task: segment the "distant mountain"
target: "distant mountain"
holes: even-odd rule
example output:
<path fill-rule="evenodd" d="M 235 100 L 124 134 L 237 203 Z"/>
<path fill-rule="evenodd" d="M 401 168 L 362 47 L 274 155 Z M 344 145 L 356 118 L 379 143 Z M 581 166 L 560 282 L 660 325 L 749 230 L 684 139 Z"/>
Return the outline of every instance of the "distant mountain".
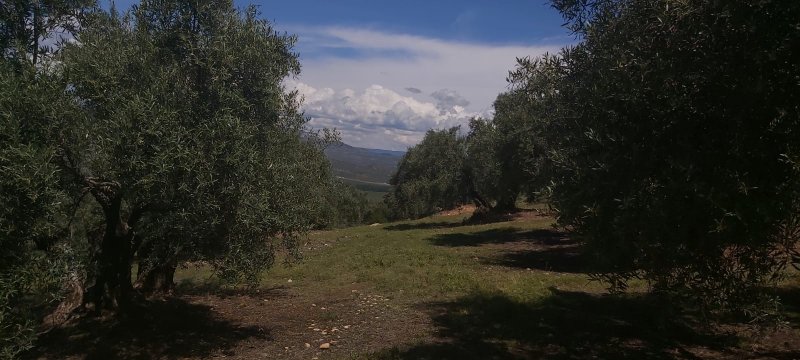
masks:
<path fill-rule="evenodd" d="M 330 161 L 335 175 L 340 177 L 349 182 L 354 183 L 372 184 L 379 188 L 388 188 L 387 184 L 391 176 L 396 169 L 397 165 L 405 152 L 386 150 L 354 147 L 343 143 L 342 144 L 332 145 L 326 148 L 325 153 Z"/>

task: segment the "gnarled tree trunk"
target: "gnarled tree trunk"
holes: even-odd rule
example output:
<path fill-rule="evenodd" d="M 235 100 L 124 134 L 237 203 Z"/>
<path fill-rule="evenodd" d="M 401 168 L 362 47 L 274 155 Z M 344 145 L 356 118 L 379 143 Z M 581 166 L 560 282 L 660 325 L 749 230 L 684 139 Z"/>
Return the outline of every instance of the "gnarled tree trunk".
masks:
<path fill-rule="evenodd" d="M 167 263 L 159 265 L 139 275 L 135 286 L 146 295 L 162 295 L 169 294 L 175 289 L 174 276 L 177 266 L 176 262 L 167 262 Z"/>
<path fill-rule="evenodd" d="M 104 182 L 100 183 L 90 180 L 86 180 L 90 187 L 90 191 L 102 208 L 104 216 L 104 228 L 95 236 L 96 245 L 93 249 L 93 270 L 90 274 L 84 294 L 84 305 L 93 308 L 97 312 L 106 309 L 117 311 L 126 309 L 130 303 L 132 295 L 131 273 L 133 232 L 123 217 L 122 211 L 122 190 L 119 184 L 115 182 Z"/>
<path fill-rule="evenodd" d="M 493 210 L 498 213 L 508 213 L 517 211 L 516 203 L 517 197 L 517 193 L 510 191 L 505 191 L 497 200 L 497 202 Z"/>
<path fill-rule="evenodd" d="M 154 263 L 148 263 L 146 259 L 150 259 L 153 255 L 154 250 L 151 242 L 140 247 L 137 256 L 139 260 L 139 265 L 137 273 L 137 280 L 133 286 L 147 296 L 170 294 L 174 288 L 174 276 L 177 266 L 177 257 L 173 254 L 162 261 L 158 261 Z"/>

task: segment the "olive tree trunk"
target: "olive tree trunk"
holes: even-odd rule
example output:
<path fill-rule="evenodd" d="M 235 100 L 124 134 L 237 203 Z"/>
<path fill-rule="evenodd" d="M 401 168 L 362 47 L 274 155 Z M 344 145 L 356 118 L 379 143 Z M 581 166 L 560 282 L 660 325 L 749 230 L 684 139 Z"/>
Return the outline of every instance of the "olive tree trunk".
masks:
<path fill-rule="evenodd" d="M 123 218 L 122 209 L 122 190 L 118 183 L 112 182 L 99 183 L 88 180 L 91 186 L 90 191 L 102 208 L 104 217 L 104 224 L 102 229 L 89 239 L 94 242 L 91 266 L 84 293 L 84 307 L 92 308 L 97 312 L 106 309 L 117 311 L 126 309 L 132 300 L 133 287 L 131 282 L 132 248 L 133 232 L 127 221 Z"/>

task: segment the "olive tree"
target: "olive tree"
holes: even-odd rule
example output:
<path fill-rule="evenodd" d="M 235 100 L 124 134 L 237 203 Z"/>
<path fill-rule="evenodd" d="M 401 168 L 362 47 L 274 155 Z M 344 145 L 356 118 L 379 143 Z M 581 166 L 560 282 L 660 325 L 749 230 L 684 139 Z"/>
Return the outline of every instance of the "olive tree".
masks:
<path fill-rule="evenodd" d="M 439 210 L 453 207 L 465 201 L 469 192 L 466 186 L 463 170 L 464 156 L 464 139 L 458 134 L 459 128 L 455 127 L 447 130 L 429 130 L 421 142 L 408 150 L 399 163 L 396 171 L 390 179 L 390 183 L 393 187 L 385 199 L 393 218 L 416 218 L 429 215 Z"/>
<path fill-rule="evenodd" d="M 61 57 L 62 70 L 70 85 L 69 93 L 84 111 L 84 116 L 70 123 L 63 131 L 61 157 L 64 170 L 96 204 L 99 226 L 92 234 L 92 246 L 84 302 L 98 310 L 105 307 L 122 308 L 133 299 L 132 263 L 139 261 L 138 285 L 146 289 L 170 286 L 176 264 L 184 259 L 203 260 L 214 266 L 223 279 L 254 281 L 259 270 L 271 264 L 273 247 L 283 245 L 291 248 L 298 232 L 308 228 L 319 199 L 306 196 L 327 181 L 327 165 L 316 142 L 304 140 L 306 118 L 298 111 L 297 94 L 284 90 L 282 80 L 299 72 L 299 62 L 292 50 L 295 38 L 276 32 L 267 21 L 260 19 L 253 7 L 239 12 L 229 0 L 184 1 L 144 1 L 123 15 L 113 12 L 101 14 L 81 32 L 75 44 L 68 46 Z"/>
<path fill-rule="evenodd" d="M 472 119 L 469 124 L 470 130 L 466 137 L 466 152 L 465 171 L 471 175 L 470 179 L 474 188 L 485 200 L 493 212 L 502 213 L 516 210 L 516 202 L 523 194 L 529 201 L 538 199 L 542 190 L 547 184 L 542 174 L 547 153 L 541 121 L 545 119 L 538 108 L 527 101 L 524 92 L 513 90 L 499 95 L 494 103 L 494 116 L 490 119 Z"/>
<path fill-rule="evenodd" d="M 798 53 L 800 3 L 777 1 L 748 2 L 607 0 L 603 1 L 560 0 L 553 2 L 582 41 L 555 56 L 522 60 L 511 78 L 516 89 L 525 93 L 529 104 L 544 109 L 541 131 L 546 134 L 553 206 L 558 210 L 558 221 L 583 242 L 599 266 L 601 278 L 609 281 L 613 288 L 622 289 L 633 278 L 645 278 L 656 290 L 686 292 L 702 304 L 718 309 L 731 309 L 760 298 L 761 290 L 779 277 L 798 247 L 800 128 L 800 93 Z"/>
<path fill-rule="evenodd" d="M 13 358 L 30 346 L 35 337 L 36 318 L 34 309 L 45 307 L 59 300 L 62 281 L 78 262 L 73 261 L 74 247 L 64 240 L 66 219 L 70 201 L 68 194 L 60 185 L 61 174 L 56 163 L 58 144 L 55 140 L 61 124 L 79 111 L 64 93 L 65 84 L 59 80 L 50 60 L 58 44 L 55 33 L 68 38 L 80 23 L 84 14 L 92 8 L 92 1 L 20 1 L 0 3 L 0 175 L 0 287 L 0 359 Z"/>
<path fill-rule="evenodd" d="M 6 59 L 23 60 L 34 66 L 38 65 L 41 59 L 49 57 L 54 52 L 60 48 L 61 43 L 72 38 L 81 25 L 84 18 L 95 6 L 94 0 L 16 0 L 6 1 L 0 6 L 0 46 Z"/>
<path fill-rule="evenodd" d="M 535 184 L 534 177 L 527 171 L 537 169 L 536 163 L 544 154 L 537 148 L 532 154 L 527 151 L 534 148 L 533 144 L 538 137 L 531 139 L 525 129 L 531 128 L 523 108 L 525 104 L 508 94 L 501 94 L 495 104 L 497 112 L 494 119 L 472 118 L 469 122 L 469 132 L 461 136 L 459 127 L 443 130 L 429 130 L 419 144 L 411 148 L 401 160 L 390 182 L 394 186 L 386 198 L 386 203 L 393 212 L 393 218 L 416 218 L 429 215 L 438 210 L 450 208 L 471 201 L 477 206 L 472 221 L 483 221 L 489 216 L 515 211 L 517 197 Z"/>
<path fill-rule="evenodd" d="M 57 84 L 45 76 L 38 76 L 33 68 L 11 64 L 6 60 L 0 60 L 0 170 L 0 249 L 0 347 L 0 358 L 9 358 L 28 347 L 34 336 L 34 319 L 30 311 L 35 306 L 29 300 L 33 294 L 41 294 L 43 298 L 58 294 L 57 287 L 61 278 L 60 269 L 55 266 L 59 260 L 58 252 L 51 248 L 63 234 L 60 224 L 67 210 L 68 196 L 58 187 L 59 171 L 53 160 L 56 156 L 57 145 L 48 140 L 55 129 L 55 118 L 65 105 Z"/>

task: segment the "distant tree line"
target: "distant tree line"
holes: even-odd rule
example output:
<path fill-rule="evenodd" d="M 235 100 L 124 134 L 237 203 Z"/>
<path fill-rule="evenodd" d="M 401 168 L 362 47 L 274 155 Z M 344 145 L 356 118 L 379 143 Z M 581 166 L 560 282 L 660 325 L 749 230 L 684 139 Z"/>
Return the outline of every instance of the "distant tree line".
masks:
<path fill-rule="evenodd" d="M 658 293 L 685 296 L 708 310 L 766 310 L 773 299 L 767 290 L 784 276 L 786 267 L 800 264 L 800 38 L 800 2 L 793 1 L 554 0 L 553 4 L 563 15 L 579 42 L 555 54 L 520 59 L 509 77 L 510 90 L 497 98 L 493 120 L 474 119 L 466 136 L 459 136 L 457 129 L 429 131 L 422 142 L 408 151 L 392 181 L 394 187 L 387 200 L 396 218 L 416 218 L 472 199 L 505 212 L 519 196 L 546 199 L 556 214 L 557 223 L 583 244 L 587 257 L 595 263 L 596 277 L 607 282 L 613 290 L 624 290 L 632 279 L 643 279 Z"/>
<path fill-rule="evenodd" d="M 334 133 L 309 131 L 296 93 L 285 90 L 281 81 L 300 72 L 300 64 L 293 50 L 295 38 L 277 31 L 251 7 L 237 11 L 230 0 L 144 0 L 125 13 L 101 9 L 91 0 L 25 0 L 0 3 L 0 267 L 0 358 L 13 358 L 32 344 L 36 327 L 44 314 L 63 319 L 74 315 L 129 311 L 144 295 L 171 290 L 175 269 L 185 261 L 201 261 L 211 265 L 222 280 L 256 283 L 260 271 L 273 264 L 275 250 L 281 246 L 295 253 L 297 238 L 309 229 L 360 223 L 368 219 L 341 211 L 355 207 L 359 195 L 333 177 L 322 149 L 337 139 Z"/>
<path fill-rule="evenodd" d="M 345 183 L 338 178 L 332 177 L 330 188 L 326 190 L 325 198 L 324 211 L 316 220 L 318 228 L 339 228 L 367 224 L 382 223 L 388 221 L 388 209 L 384 202 L 369 199 L 366 192 L 352 185 Z"/>
<path fill-rule="evenodd" d="M 533 115 L 531 106 L 527 104 L 523 92 L 516 90 L 498 96 L 494 104 L 495 112 L 493 119 L 472 118 L 464 131 L 459 127 L 442 130 L 433 129 L 427 132 L 420 144 L 410 148 L 400 162 L 397 170 L 389 182 L 393 187 L 385 199 L 393 219 L 416 218 L 430 215 L 438 211 L 469 203 L 476 205 L 476 220 L 480 220 L 480 216 L 512 212 L 517 210 L 517 201 L 521 199 L 532 201 L 541 200 L 546 183 L 540 174 L 547 149 L 538 124 L 542 119 Z"/>

